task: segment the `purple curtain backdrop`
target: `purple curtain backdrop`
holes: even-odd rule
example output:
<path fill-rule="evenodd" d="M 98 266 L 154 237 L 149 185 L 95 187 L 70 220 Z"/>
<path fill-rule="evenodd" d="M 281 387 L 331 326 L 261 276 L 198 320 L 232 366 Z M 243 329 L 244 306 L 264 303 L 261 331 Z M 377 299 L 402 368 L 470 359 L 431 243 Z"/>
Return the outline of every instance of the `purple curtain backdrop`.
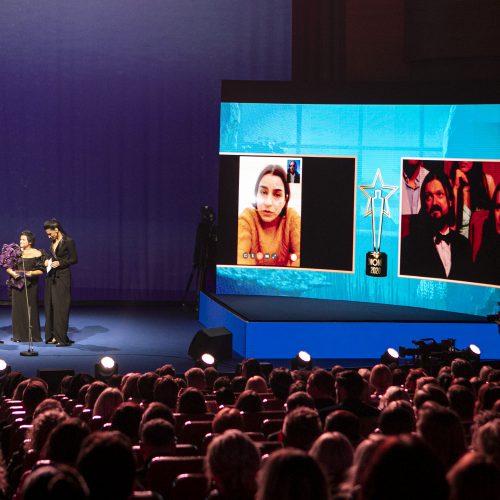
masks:
<path fill-rule="evenodd" d="M 146 0 L 57 0 L 4 0 L 0 5 L 0 191 L 1 201 L 0 244 L 17 240 L 19 232 L 27 227 L 36 233 L 38 247 L 49 248 L 42 226 L 44 219 L 56 216 L 76 242 L 80 261 L 74 268 L 73 298 L 83 300 L 111 299 L 116 300 L 180 299 L 191 269 L 195 233 L 201 205 L 217 206 L 220 80 L 225 79 L 288 80 L 291 73 L 291 2 L 284 0 Z M 0 298 L 7 298 L 6 287 L 1 286 Z"/>

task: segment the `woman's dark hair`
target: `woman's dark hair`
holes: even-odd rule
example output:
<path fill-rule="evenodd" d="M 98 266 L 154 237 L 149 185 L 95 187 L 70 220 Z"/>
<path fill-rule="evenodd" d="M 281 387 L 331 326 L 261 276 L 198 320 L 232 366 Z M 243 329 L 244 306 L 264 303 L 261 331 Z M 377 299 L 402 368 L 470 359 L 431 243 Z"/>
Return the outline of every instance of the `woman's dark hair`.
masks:
<path fill-rule="evenodd" d="M 490 207 L 489 215 L 487 219 L 484 224 L 483 231 L 483 242 L 487 240 L 495 241 L 497 234 L 495 218 L 495 209 L 497 202 L 497 196 L 500 191 L 500 181 L 496 186 L 490 204 L 489 209 Z"/>
<path fill-rule="evenodd" d="M 178 403 L 177 411 L 180 413 L 186 413 L 190 414 L 201 413 L 206 413 L 207 411 L 206 404 L 202 392 L 197 389 L 191 387 L 186 389 L 179 398 Z"/>
<path fill-rule="evenodd" d="M 250 390 L 246 390 L 241 393 L 236 402 L 236 408 L 242 411 L 249 412 L 257 412 L 262 411 L 262 404 L 261 400 L 259 396 L 255 391 Z"/>
<path fill-rule="evenodd" d="M 363 499 L 370 500 L 382 499 L 389 500 L 394 500 L 403 498 L 417 500 L 424 498 L 431 500 L 448 500 L 448 487 L 445 476 L 445 470 L 438 458 L 428 446 L 415 436 L 411 435 L 403 435 L 399 437 L 390 437 L 382 443 L 372 456 L 361 476 L 361 495 Z"/>
<path fill-rule="evenodd" d="M 87 424 L 78 418 L 70 418 L 58 424 L 53 430 L 48 437 L 45 447 L 43 456 L 47 459 L 60 463 L 71 465 L 75 464 L 83 441 L 90 433 L 90 429 Z"/>
<path fill-rule="evenodd" d="M 20 236 L 26 236 L 28 243 L 33 247 L 35 244 L 35 237 L 33 233 L 32 232 L 28 230 L 25 230 L 20 233 Z"/>
<path fill-rule="evenodd" d="M 53 218 L 52 218 L 45 221 L 43 227 L 44 225 L 44 230 L 51 229 L 51 230 L 58 229 L 63 235 L 67 235 L 66 231 L 63 228 L 61 224 L 57 219 Z"/>
<path fill-rule="evenodd" d="M 299 498 L 303 500 L 326 500 L 330 497 L 325 476 L 316 460 L 305 452 L 301 450 L 291 448 L 275 451 L 265 463 L 261 472 L 256 500 L 287 500 L 293 498 Z"/>
<path fill-rule="evenodd" d="M 480 209 L 487 209 L 490 205 L 490 198 L 487 190 L 487 186 L 482 164 L 481 162 L 472 162 L 472 169 L 466 174 L 470 185 L 470 194 L 471 210 Z M 450 172 L 450 179 L 455 179 L 456 172 L 459 168 L 459 162 L 454 162 Z"/>
<path fill-rule="evenodd" d="M 290 188 L 287 182 L 287 178 L 285 170 L 281 166 L 277 165 L 268 165 L 262 170 L 257 179 L 255 186 L 254 193 L 256 197 L 257 195 L 260 183 L 263 177 L 268 174 L 273 175 L 279 177 L 282 181 L 284 186 L 285 198 L 285 204 L 283 208 L 280 213 L 280 217 L 285 216 L 289 201 L 290 197 Z M 254 203 L 254 207 L 256 208 L 256 203 Z"/>

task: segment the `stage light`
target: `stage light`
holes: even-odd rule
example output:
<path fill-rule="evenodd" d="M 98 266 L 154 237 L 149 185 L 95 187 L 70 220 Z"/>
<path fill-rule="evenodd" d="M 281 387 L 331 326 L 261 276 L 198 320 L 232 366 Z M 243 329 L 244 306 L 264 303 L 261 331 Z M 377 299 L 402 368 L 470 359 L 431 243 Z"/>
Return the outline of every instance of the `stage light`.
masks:
<path fill-rule="evenodd" d="M 467 359 L 472 362 L 481 360 L 480 359 L 481 351 L 479 347 L 478 346 L 474 344 L 470 344 L 465 351 L 464 350 Z"/>
<path fill-rule="evenodd" d="M 6 375 L 11 372 L 11 368 L 10 365 L 8 365 L 6 361 L 2 359 L 0 359 L 0 378 L 4 377 Z"/>
<path fill-rule="evenodd" d="M 475 344 L 471 344 L 468 346 L 468 350 L 473 354 L 477 356 L 480 356 L 481 352 L 480 348 L 476 345 Z"/>
<path fill-rule="evenodd" d="M 110 356 L 106 356 L 101 358 L 100 362 L 95 365 L 95 378 L 101 380 L 105 381 L 109 379 L 114 375 L 118 373 L 118 365 L 113 358 L 109 357 Z"/>
<path fill-rule="evenodd" d="M 308 352 L 304 351 L 300 351 L 291 362 L 291 366 L 292 370 L 312 370 L 312 360 L 311 356 Z"/>
<path fill-rule="evenodd" d="M 380 363 L 387 365 L 399 364 L 399 354 L 398 352 L 395 348 L 389 347 L 383 354 L 380 359 Z"/>
<path fill-rule="evenodd" d="M 216 367 L 216 360 L 214 356 L 212 354 L 208 353 L 204 353 L 196 360 L 195 365 L 196 367 L 204 369 L 208 367 Z"/>

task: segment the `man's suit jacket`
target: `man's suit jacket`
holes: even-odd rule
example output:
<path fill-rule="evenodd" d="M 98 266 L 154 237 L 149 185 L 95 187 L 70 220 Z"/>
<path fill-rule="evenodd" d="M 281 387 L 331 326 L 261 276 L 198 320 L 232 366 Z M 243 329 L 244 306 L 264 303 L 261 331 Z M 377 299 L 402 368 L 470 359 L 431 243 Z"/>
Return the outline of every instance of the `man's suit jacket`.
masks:
<path fill-rule="evenodd" d="M 438 278 L 465 281 L 470 281 L 472 278 L 472 250 L 468 239 L 454 231 L 450 231 L 451 261 L 450 275 L 446 276 L 445 270 L 434 241 L 434 236 L 430 231 L 416 230 L 402 240 L 400 262 L 400 273 L 406 275 Z"/>

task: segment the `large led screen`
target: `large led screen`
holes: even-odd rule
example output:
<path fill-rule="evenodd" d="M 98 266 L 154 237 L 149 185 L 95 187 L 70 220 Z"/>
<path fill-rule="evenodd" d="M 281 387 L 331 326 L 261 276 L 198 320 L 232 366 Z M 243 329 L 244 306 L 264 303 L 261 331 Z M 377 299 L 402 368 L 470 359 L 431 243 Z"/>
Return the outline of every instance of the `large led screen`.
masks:
<path fill-rule="evenodd" d="M 274 101 L 237 98 L 233 96 L 221 103 L 219 223 L 217 293 L 291 296 L 373 302 L 420 307 L 483 315 L 494 313 L 500 298 L 500 104 L 415 98 L 391 103 L 389 94 L 378 103 L 359 100 L 314 103 L 309 100 L 278 99 Z"/>

